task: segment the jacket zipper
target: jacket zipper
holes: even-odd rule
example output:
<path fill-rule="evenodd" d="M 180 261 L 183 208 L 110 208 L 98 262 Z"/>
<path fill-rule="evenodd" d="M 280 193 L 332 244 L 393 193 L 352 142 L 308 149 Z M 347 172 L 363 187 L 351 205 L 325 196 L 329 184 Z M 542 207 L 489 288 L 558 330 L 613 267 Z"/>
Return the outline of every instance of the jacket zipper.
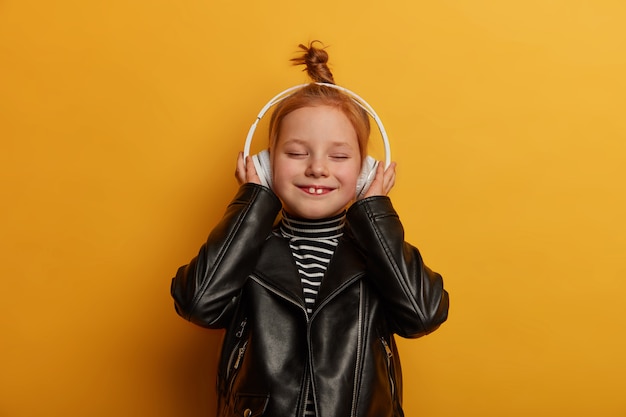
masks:
<path fill-rule="evenodd" d="M 307 369 L 306 372 L 307 372 L 307 376 L 304 385 L 304 394 L 302 408 L 301 407 L 303 417 L 306 416 L 307 404 L 307 402 L 309 394 L 311 382 L 311 378 L 309 374 L 310 370 L 311 369 Z"/>
<path fill-rule="evenodd" d="M 242 360 L 247 347 L 248 341 L 246 340 L 242 347 L 239 348 L 237 358 L 233 366 L 233 370 L 237 370 L 239 368 L 241 361 Z"/>
<path fill-rule="evenodd" d="M 247 347 L 248 341 L 246 340 L 242 346 L 238 348 L 233 351 L 233 357 L 236 351 L 237 355 L 234 365 L 233 363 L 231 374 L 230 377 L 229 388 L 228 392 L 232 392 L 232 391 L 236 377 L 236 373 L 240 366 L 245 353 Z"/>
<path fill-rule="evenodd" d="M 226 380 L 228 381 L 232 375 L 233 371 L 237 370 L 239 366 L 244 353 L 247 346 L 247 340 L 242 347 L 241 345 L 241 340 L 238 340 L 231 352 L 229 356 Z M 247 318 L 244 318 L 240 324 L 235 334 L 235 338 L 241 339 L 243 335 L 247 322 Z"/>
<path fill-rule="evenodd" d="M 353 396 L 351 410 L 351 416 L 356 415 L 356 411 L 358 394 L 358 384 L 361 382 L 357 379 L 361 372 L 361 361 L 362 339 L 362 334 L 363 318 L 364 310 L 363 283 L 361 280 L 359 288 L 359 307 L 357 329 L 357 347 L 355 369 L 355 375 L 353 387 Z"/>
<path fill-rule="evenodd" d="M 240 324 L 238 329 L 235 335 L 237 338 L 241 338 L 243 334 L 245 327 L 247 323 L 247 318 L 244 318 Z"/>
<path fill-rule="evenodd" d="M 380 339 L 383 345 L 384 349 L 386 353 L 386 357 L 388 376 L 391 389 L 392 400 L 393 398 L 395 401 L 395 385 L 393 375 L 393 353 L 389 345 L 384 337 L 381 337 Z"/>

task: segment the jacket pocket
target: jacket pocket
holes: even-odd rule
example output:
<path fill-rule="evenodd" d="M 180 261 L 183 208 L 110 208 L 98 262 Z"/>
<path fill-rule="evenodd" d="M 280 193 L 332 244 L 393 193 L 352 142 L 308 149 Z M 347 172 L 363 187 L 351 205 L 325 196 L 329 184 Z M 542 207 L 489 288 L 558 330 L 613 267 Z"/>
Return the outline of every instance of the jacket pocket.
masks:
<path fill-rule="evenodd" d="M 245 334 L 244 332 L 248 320 L 244 318 L 239 325 L 235 334 L 236 342 L 230 351 L 226 365 L 226 369 L 225 378 L 227 382 L 231 382 L 233 378 L 240 365 L 247 346 L 248 341 L 244 338 Z"/>
<path fill-rule="evenodd" d="M 232 391 L 233 386 L 240 367 L 244 357 L 248 342 L 247 340 L 242 344 L 237 344 L 231 353 L 229 361 L 228 373 L 227 380 L 229 385 L 229 391 Z"/>
<path fill-rule="evenodd" d="M 234 404 L 234 416 L 249 417 L 255 417 L 262 416 L 266 409 L 269 399 L 269 395 L 265 394 L 246 394 L 242 393 L 240 394 L 236 394 Z"/>

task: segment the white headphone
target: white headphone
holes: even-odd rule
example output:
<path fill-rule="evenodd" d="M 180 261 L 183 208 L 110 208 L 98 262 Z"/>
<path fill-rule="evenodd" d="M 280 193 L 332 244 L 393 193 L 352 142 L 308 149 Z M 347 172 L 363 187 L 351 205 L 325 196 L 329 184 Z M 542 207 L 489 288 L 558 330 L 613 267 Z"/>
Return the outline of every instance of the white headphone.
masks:
<path fill-rule="evenodd" d="M 385 155 L 385 169 L 390 165 L 391 155 L 390 147 L 387 135 L 382 122 L 372 107 L 362 98 L 355 93 L 343 87 L 334 84 L 317 82 L 316 84 L 336 89 L 341 91 L 346 94 L 367 113 L 376 123 L 379 129 L 384 145 Z M 269 109 L 295 92 L 310 84 L 302 84 L 287 89 L 273 97 L 261 110 L 249 130 L 246 139 L 243 152 L 244 160 L 249 155 L 252 139 L 258 123 Z M 357 181 L 356 193 L 357 197 L 364 195 L 374 179 L 379 161 L 369 155 L 364 159 L 361 172 Z M 271 189 L 272 183 L 272 171 L 270 163 L 269 151 L 266 149 L 251 157 L 257 173 L 263 185 Z"/>

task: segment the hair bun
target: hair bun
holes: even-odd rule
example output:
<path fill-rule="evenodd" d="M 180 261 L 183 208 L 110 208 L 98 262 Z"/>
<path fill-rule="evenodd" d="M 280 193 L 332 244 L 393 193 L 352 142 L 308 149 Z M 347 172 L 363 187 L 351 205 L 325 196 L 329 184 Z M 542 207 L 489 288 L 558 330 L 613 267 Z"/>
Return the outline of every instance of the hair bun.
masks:
<path fill-rule="evenodd" d="M 320 82 L 334 84 L 334 78 L 327 64 L 328 60 L 328 53 L 322 48 L 315 47 L 315 43 L 323 44 L 319 41 L 316 40 L 311 42 L 308 47 L 302 44 L 298 47 L 305 52 L 300 57 L 292 59 L 294 65 L 306 65 L 305 70 L 313 82 Z"/>

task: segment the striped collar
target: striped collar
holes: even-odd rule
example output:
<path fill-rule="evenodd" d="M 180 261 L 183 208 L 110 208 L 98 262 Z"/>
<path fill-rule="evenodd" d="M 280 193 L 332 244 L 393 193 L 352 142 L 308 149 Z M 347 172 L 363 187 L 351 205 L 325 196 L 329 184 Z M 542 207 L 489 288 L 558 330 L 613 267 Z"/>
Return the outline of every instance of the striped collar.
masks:
<path fill-rule="evenodd" d="M 280 225 L 280 231 L 283 236 L 289 238 L 322 239 L 336 239 L 342 236 L 345 223 L 346 215 L 345 211 L 329 218 L 321 219 L 310 219 L 296 218 L 289 215 L 283 210 Z"/>

